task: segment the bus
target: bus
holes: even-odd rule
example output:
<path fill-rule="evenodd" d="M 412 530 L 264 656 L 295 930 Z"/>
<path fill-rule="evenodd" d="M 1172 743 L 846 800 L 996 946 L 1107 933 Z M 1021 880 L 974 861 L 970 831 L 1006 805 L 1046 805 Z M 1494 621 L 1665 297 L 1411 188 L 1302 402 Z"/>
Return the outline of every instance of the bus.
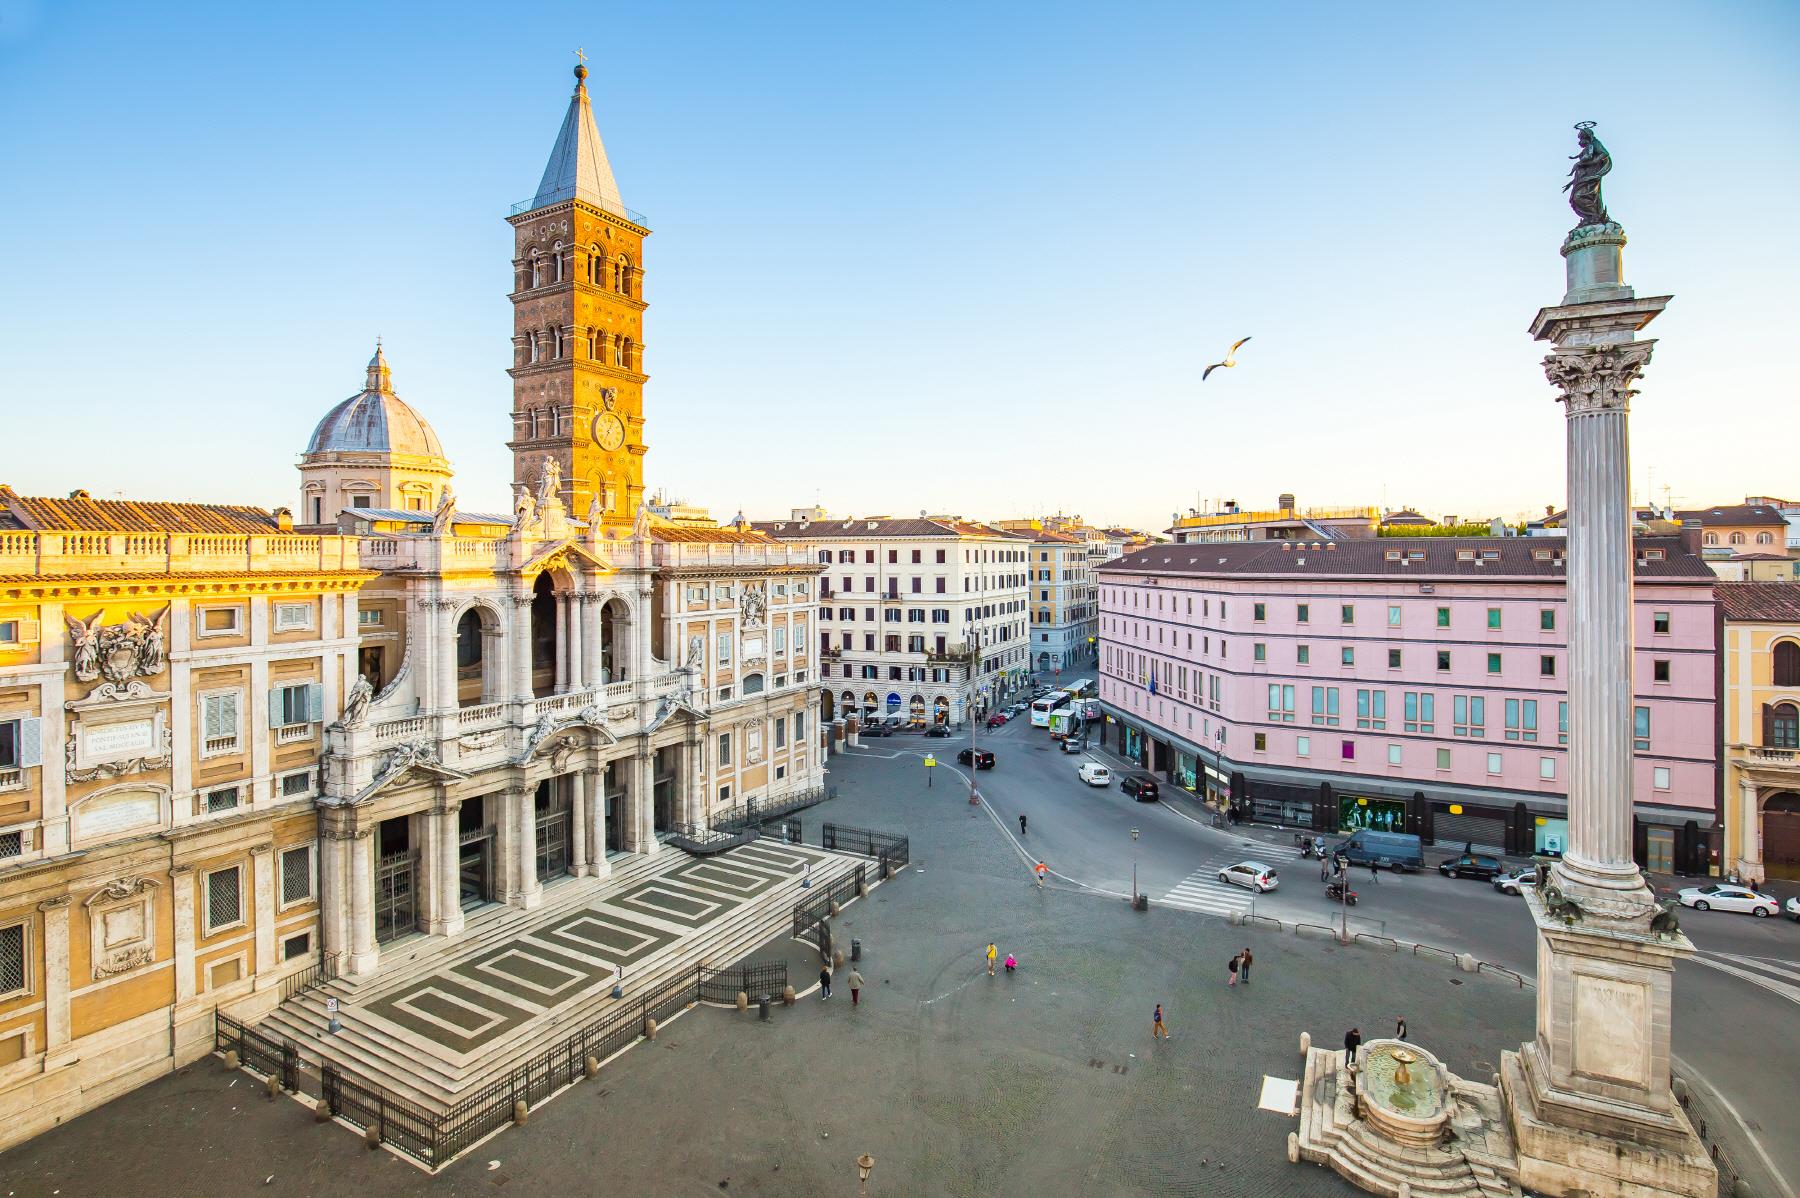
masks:
<path fill-rule="evenodd" d="M 1064 706 L 1070 701 L 1067 691 L 1055 690 L 1044 695 L 1031 704 L 1031 724 L 1035 727 L 1049 727 L 1051 713 Z"/>
<path fill-rule="evenodd" d="M 1092 679 L 1083 679 L 1066 685 L 1064 689 L 1071 699 L 1084 699 L 1094 697 L 1097 693 L 1096 682 Z"/>

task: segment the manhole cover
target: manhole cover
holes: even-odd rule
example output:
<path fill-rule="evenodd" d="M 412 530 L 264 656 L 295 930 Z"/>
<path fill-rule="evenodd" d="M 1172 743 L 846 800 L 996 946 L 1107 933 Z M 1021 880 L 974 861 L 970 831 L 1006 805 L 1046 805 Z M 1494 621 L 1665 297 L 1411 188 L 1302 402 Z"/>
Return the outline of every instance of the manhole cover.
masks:
<path fill-rule="evenodd" d="M 1457 978 L 1448 979 L 1451 985 L 1460 986 L 1463 984 L 1463 979 Z"/>

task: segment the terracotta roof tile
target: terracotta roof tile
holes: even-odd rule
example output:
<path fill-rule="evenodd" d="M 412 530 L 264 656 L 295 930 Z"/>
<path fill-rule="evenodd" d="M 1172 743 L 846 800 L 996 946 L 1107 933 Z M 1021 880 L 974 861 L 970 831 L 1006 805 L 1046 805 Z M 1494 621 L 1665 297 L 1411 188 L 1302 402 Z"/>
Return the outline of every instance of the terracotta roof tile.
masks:
<path fill-rule="evenodd" d="M 1562 539 L 1518 537 L 1486 538 L 1388 538 L 1334 542 L 1281 541 L 1152 545 L 1098 566 L 1102 574 L 1281 577 L 1285 576 L 1334 577 L 1394 576 L 1426 580 L 1445 577 L 1528 578 L 1564 578 L 1567 572 L 1561 556 L 1566 546 Z M 1715 576 L 1702 559 L 1683 550 L 1680 537 L 1637 537 L 1636 578 L 1710 580 Z M 1475 557 L 1460 561 L 1458 550 L 1474 551 Z M 1660 549 L 1662 560 L 1647 560 L 1646 553 Z"/>
<path fill-rule="evenodd" d="M 24 530 L 118 532 L 160 532 L 214 534 L 266 534 L 280 532 L 272 513 L 256 507 L 168 502 L 95 499 L 86 495 L 67 499 L 20 496 L 9 487 L 0 484 L 0 527 Z"/>
<path fill-rule="evenodd" d="M 1726 619 L 1731 620 L 1769 622 L 1800 622 L 1800 582 L 1720 582 L 1714 590 Z"/>
<path fill-rule="evenodd" d="M 1704 526 L 1772 526 L 1785 525 L 1785 521 L 1779 511 L 1770 506 L 1735 504 L 1704 509 L 1678 510 L 1673 514 L 1684 523 L 1698 523 Z"/>
<path fill-rule="evenodd" d="M 719 543 L 762 545 L 774 545 L 782 543 L 754 528 L 742 530 L 728 527 L 717 527 L 711 528 L 668 524 L 652 523 L 649 531 L 652 539 L 660 542 Z"/>

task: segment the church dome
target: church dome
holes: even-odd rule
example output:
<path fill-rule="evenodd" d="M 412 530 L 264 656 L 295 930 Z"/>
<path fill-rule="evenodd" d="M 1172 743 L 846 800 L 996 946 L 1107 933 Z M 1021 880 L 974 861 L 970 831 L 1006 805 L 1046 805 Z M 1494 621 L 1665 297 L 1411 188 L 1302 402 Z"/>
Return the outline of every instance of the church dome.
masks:
<path fill-rule="evenodd" d="M 333 453 L 393 454 L 444 461 L 444 454 L 437 435 L 426 420 L 392 391 L 391 373 L 380 345 L 368 365 L 366 386 L 362 392 L 333 407 L 318 423 L 304 452 L 308 456 Z"/>

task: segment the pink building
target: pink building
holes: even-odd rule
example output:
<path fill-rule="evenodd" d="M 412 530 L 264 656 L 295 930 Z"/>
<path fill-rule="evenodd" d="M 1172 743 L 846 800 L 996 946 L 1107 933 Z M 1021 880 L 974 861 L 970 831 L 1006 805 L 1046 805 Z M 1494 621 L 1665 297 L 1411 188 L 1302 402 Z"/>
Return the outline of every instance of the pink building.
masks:
<path fill-rule="evenodd" d="M 1167 779 L 1216 800 L 1228 797 L 1240 818 L 1334 833 L 1364 826 L 1417 833 L 1428 843 L 1473 844 L 1511 853 L 1560 852 L 1566 838 L 1567 670 L 1563 542 L 1540 538 L 1422 538 L 1323 542 L 1156 545 L 1100 567 L 1100 695 L 1113 748 Z M 1688 537 L 1636 539 L 1635 632 L 1637 858 L 1651 870 L 1699 874 L 1713 864 L 1717 805 L 1717 629 L 1711 572 Z"/>

